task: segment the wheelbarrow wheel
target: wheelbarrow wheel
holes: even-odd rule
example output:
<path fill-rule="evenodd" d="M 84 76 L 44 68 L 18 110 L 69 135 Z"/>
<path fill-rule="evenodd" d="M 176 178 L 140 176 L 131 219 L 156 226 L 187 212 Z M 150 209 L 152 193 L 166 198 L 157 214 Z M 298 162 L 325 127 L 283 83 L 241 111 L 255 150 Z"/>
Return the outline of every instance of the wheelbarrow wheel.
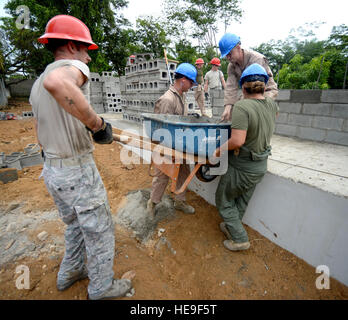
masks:
<path fill-rule="evenodd" d="M 211 166 L 207 165 L 202 165 L 198 170 L 196 173 L 196 176 L 200 181 L 205 182 L 210 182 L 214 180 L 217 176 L 218 175 L 211 175 L 209 174 Z"/>

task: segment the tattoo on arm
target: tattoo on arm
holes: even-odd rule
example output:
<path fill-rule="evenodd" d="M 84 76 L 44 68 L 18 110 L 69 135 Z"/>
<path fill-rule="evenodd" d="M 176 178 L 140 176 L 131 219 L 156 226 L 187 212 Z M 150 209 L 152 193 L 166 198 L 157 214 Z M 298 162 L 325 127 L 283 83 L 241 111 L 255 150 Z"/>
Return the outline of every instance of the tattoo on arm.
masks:
<path fill-rule="evenodd" d="M 75 104 L 74 100 L 68 97 L 65 97 L 65 100 L 68 102 L 69 106 L 75 105 Z"/>

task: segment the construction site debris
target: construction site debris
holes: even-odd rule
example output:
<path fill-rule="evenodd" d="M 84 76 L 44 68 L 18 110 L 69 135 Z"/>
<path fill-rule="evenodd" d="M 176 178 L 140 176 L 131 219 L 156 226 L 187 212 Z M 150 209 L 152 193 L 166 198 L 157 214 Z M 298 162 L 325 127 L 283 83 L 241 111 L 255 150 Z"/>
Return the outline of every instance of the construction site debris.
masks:
<path fill-rule="evenodd" d="M 41 241 L 43 241 L 47 239 L 48 235 L 49 234 L 45 231 L 43 231 L 37 235 L 38 239 Z"/>
<path fill-rule="evenodd" d="M 18 180 L 18 174 L 17 169 L 13 168 L 12 169 L 6 168 L 1 168 L 0 171 L 0 181 L 5 184 L 13 181 Z M 1 160 L 0 161 L 0 168 L 1 166 Z M 0 158 L 1 159 L 1 156 Z"/>
<path fill-rule="evenodd" d="M 24 152 L 14 152 L 8 155 L 7 156 L 4 152 L 0 152 L 0 167 L 5 168 L 14 168 L 18 170 L 21 170 L 26 167 L 38 165 L 43 163 L 43 159 L 41 153 L 40 148 L 38 144 L 29 144 L 24 148 Z"/>
<path fill-rule="evenodd" d="M 150 218 L 146 209 L 146 205 L 150 195 L 150 189 L 144 189 L 129 192 L 126 196 L 127 200 L 124 207 L 120 208 L 117 214 L 116 220 L 115 222 L 126 227 L 127 228 L 133 230 L 134 237 L 143 243 L 148 241 L 156 230 L 157 224 L 160 221 L 164 219 L 174 217 L 175 213 L 173 206 L 173 200 L 168 195 L 164 195 L 163 199 L 156 207 L 156 215 L 154 220 Z"/>

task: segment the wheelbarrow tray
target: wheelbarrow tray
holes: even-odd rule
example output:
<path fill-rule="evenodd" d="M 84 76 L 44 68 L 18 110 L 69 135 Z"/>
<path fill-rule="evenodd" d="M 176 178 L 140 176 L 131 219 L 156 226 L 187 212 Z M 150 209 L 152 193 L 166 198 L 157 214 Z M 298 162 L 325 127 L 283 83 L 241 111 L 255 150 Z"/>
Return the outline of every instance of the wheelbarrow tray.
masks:
<path fill-rule="evenodd" d="M 217 148 L 228 140 L 231 134 L 231 123 L 219 123 L 220 118 L 215 118 L 201 117 L 197 118 L 192 115 L 185 116 L 165 114 L 143 113 L 145 132 L 148 137 L 154 142 L 158 142 L 165 146 L 179 151 L 193 154 L 198 156 L 209 157 L 212 155 Z"/>

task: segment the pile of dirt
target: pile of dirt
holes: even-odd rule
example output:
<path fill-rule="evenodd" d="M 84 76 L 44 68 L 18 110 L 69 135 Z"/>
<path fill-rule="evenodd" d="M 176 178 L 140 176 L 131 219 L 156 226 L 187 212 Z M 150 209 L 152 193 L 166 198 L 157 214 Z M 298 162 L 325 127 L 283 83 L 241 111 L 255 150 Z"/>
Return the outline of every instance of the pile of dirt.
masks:
<path fill-rule="evenodd" d="M 95 159 L 107 191 L 113 216 L 115 223 L 116 245 L 114 265 L 115 276 L 119 277 L 128 270 L 135 270 L 136 276 L 133 282 L 135 290 L 135 295 L 122 299 L 326 299 L 348 299 L 348 287 L 331 278 L 329 290 L 318 290 L 314 284 L 318 276 L 314 268 L 292 254 L 276 245 L 251 228 L 246 227 L 252 246 L 248 251 L 231 253 L 222 246 L 224 236 L 219 229 L 220 217 L 215 207 L 209 204 L 196 194 L 189 191 L 187 195 L 187 202 L 196 208 L 196 215 L 186 215 L 180 212 L 170 212 L 165 216 L 147 225 L 148 229 L 141 229 L 141 221 L 148 223 L 144 214 L 145 203 L 151 183 L 151 178 L 148 174 L 148 165 L 123 165 L 120 160 L 120 145 L 114 143 L 110 145 L 95 145 Z M 60 219 L 53 201 L 46 189 L 43 180 L 39 178 L 43 166 L 39 165 L 18 171 L 19 180 L 0 185 L 0 299 L 86 299 L 88 279 L 82 280 L 63 292 L 56 291 L 56 278 L 60 262 L 64 253 L 64 232 L 65 226 Z M 22 151 L 25 146 L 36 142 L 33 119 L 1 121 L 0 126 L 0 152 L 10 153 L 16 151 Z M 27 266 L 30 271 L 30 288 L 19 290 L 16 286 L 17 273 L 16 268 L 21 265 Z M 10 112 L 31 110 L 27 103 L 20 103 Z M 133 211 L 126 211 L 129 200 L 133 201 Z M 168 189 L 166 200 L 169 207 L 170 201 Z M 139 203 L 139 211 L 135 210 L 134 203 Z M 134 223 L 136 217 L 140 219 Z"/>

